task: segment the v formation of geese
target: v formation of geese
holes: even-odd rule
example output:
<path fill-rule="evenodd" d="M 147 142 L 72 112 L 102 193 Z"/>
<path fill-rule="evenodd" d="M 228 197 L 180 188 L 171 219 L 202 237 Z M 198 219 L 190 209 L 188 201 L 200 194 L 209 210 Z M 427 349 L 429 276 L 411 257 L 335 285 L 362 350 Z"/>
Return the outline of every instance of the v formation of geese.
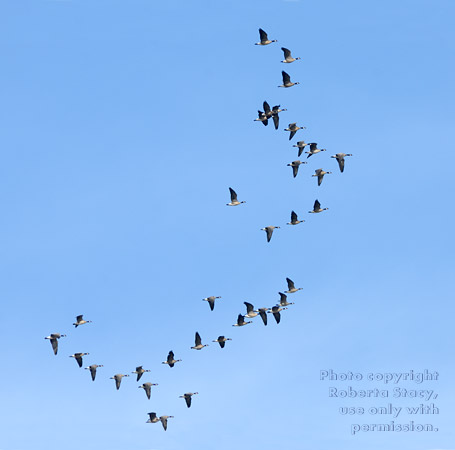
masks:
<path fill-rule="evenodd" d="M 286 294 L 293 294 L 303 289 L 296 286 L 290 278 L 286 278 L 287 286 L 285 293 L 279 291 L 280 301 L 272 307 L 262 307 L 255 310 L 252 303 L 245 301 L 246 314 L 239 313 L 234 327 L 242 327 L 254 322 L 250 320 L 244 320 L 260 317 L 265 327 L 268 323 L 267 315 L 272 314 L 277 324 L 281 323 L 281 312 L 286 310 L 295 302 L 288 302 Z M 276 131 L 279 126 L 279 113 L 287 110 L 277 105 L 271 108 L 268 102 L 263 101 L 263 111 L 258 110 L 258 117 L 254 121 L 259 121 L 268 126 L 268 120 L 272 118 Z M 320 150 L 316 142 L 306 143 L 303 140 L 292 146 L 298 148 L 298 158 L 305 151 L 308 158 L 318 153 L 325 152 L 326 148 Z M 149 412 L 147 423 L 161 423 L 164 429 L 167 430 L 168 419 L 175 417 L 168 415 L 157 416 L 156 412 Z M 67 335 L 58 333 L 52 333 L 44 338 L 50 341 L 54 355 L 58 354 L 58 341 Z M 235 190 L 229 186 L 230 201 L 226 206 L 236 206 L 246 203 L 246 200 L 239 201 Z M 344 173 L 345 158 L 353 154 L 338 153 L 330 157 L 336 159 L 341 173 Z M 255 45 L 266 46 L 278 41 L 269 39 L 267 33 L 259 28 L 260 41 Z M 151 399 L 151 388 L 159 384 L 147 381 L 136 387 L 144 390 L 148 400 Z M 283 84 L 278 87 L 288 88 L 299 84 L 299 82 L 292 82 L 288 72 L 282 71 Z M 284 54 L 284 59 L 280 62 L 289 64 L 301 59 L 300 57 L 293 58 L 288 48 L 280 47 Z M 170 350 L 166 359 L 162 363 L 172 368 L 182 359 L 175 359 L 174 351 Z M 284 130 L 290 132 L 289 141 L 293 138 L 298 130 L 302 130 L 306 128 L 297 126 L 297 122 L 293 122 Z M 203 343 L 199 333 L 195 332 L 194 346 L 190 349 L 200 350 L 209 345 Z M 122 379 L 131 375 L 123 373 L 118 373 L 109 378 L 114 380 L 116 389 L 120 389 Z M 136 375 L 137 383 L 145 373 L 150 373 L 151 369 L 145 369 L 141 366 L 137 366 L 131 373 Z M 91 379 L 95 381 L 98 368 L 105 367 L 101 364 L 92 364 L 84 368 L 90 371 Z M 316 177 L 320 187 L 324 176 L 333 173 L 319 168 L 312 177 Z M 69 356 L 75 359 L 80 369 L 83 364 L 83 358 L 90 353 L 78 352 Z M 275 225 L 262 228 L 260 229 L 266 232 L 267 243 L 271 240 L 274 230 L 281 227 Z M 179 396 L 185 400 L 187 408 L 191 407 L 193 396 L 199 392 L 189 392 Z M 322 212 L 329 209 L 327 207 L 321 208 L 321 204 L 316 198 L 312 210 L 307 212 L 314 214 Z M 293 168 L 293 178 L 297 176 L 300 165 L 308 163 L 297 160 L 287 164 Z M 233 339 L 221 335 L 211 342 L 218 343 L 221 349 L 225 348 L 226 342 Z M 210 296 L 202 300 L 208 302 L 211 311 L 214 311 L 215 303 L 222 296 Z M 292 210 L 289 225 L 295 225 L 306 222 L 304 220 L 299 220 L 296 212 Z M 82 315 L 78 315 L 73 325 L 77 328 L 82 325 L 91 323 L 91 320 L 85 320 Z M 309 151 L 305 150 L 309 145 Z"/>

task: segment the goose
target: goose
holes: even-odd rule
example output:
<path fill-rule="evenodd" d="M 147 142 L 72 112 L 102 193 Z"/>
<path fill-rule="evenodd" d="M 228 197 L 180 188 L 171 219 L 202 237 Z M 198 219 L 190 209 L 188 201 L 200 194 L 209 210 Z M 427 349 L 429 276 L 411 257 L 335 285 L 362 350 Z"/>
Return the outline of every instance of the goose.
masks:
<path fill-rule="evenodd" d="M 254 121 L 258 121 L 262 122 L 264 126 L 267 126 L 268 124 L 268 119 L 266 113 L 262 112 L 263 111 L 258 110 L 258 118 L 254 119 Z"/>
<path fill-rule="evenodd" d="M 252 318 L 257 316 L 258 314 L 258 312 L 254 311 L 254 307 L 251 303 L 245 302 L 244 303 L 247 309 L 247 313 L 245 316 L 245 317 Z"/>
<path fill-rule="evenodd" d="M 295 124 L 297 123 L 291 123 L 287 126 L 289 127 L 283 130 L 288 131 L 290 131 L 289 140 L 291 140 L 299 129 L 304 129 L 307 127 L 300 127 Z"/>
<path fill-rule="evenodd" d="M 282 109 L 280 109 L 280 105 L 277 105 L 273 107 L 272 112 L 272 117 L 274 124 L 276 130 L 278 130 L 279 124 L 279 115 L 277 115 L 281 112 L 286 111 L 288 110 L 284 108 Z"/>
<path fill-rule="evenodd" d="M 138 366 L 135 371 L 131 372 L 134 374 L 137 374 L 137 380 L 135 381 L 139 381 L 143 374 L 147 372 L 148 372 L 152 371 L 148 369 L 143 369 L 143 366 Z"/>
<path fill-rule="evenodd" d="M 287 300 L 287 296 L 283 293 L 279 292 L 280 298 L 279 306 L 283 307 L 288 306 L 294 304 L 294 302 L 288 302 Z"/>
<path fill-rule="evenodd" d="M 149 414 L 148 412 L 149 418 L 146 423 L 156 423 L 160 421 L 160 417 L 159 419 L 156 415 L 156 412 L 150 412 Z"/>
<path fill-rule="evenodd" d="M 318 186 L 320 186 L 323 180 L 324 175 L 333 173 L 331 172 L 326 172 L 321 168 L 316 170 L 315 169 L 315 174 L 311 176 L 314 177 L 318 177 Z"/>
<path fill-rule="evenodd" d="M 287 278 L 286 279 L 288 287 L 288 290 L 284 292 L 289 293 L 294 293 L 298 291 L 298 290 L 302 290 L 304 288 L 295 288 L 295 284 L 294 283 L 291 279 Z"/>
<path fill-rule="evenodd" d="M 336 158 L 340 169 L 340 172 L 344 172 L 344 166 L 345 160 L 343 159 L 347 156 L 354 156 L 351 154 L 338 153 L 335 155 L 331 156 L 331 158 Z"/>
<path fill-rule="evenodd" d="M 176 362 L 181 362 L 181 360 L 175 360 L 174 358 L 174 354 L 172 350 L 169 353 L 166 361 L 162 362 L 162 364 L 167 364 L 172 368 Z"/>
<path fill-rule="evenodd" d="M 82 357 L 86 355 L 89 355 L 89 353 L 75 353 L 75 354 L 68 356 L 75 358 L 76 362 L 78 363 L 79 367 L 82 367 L 83 361 Z"/>
<path fill-rule="evenodd" d="M 265 313 L 271 309 L 269 308 L 260 308 L 257 310 L 265 326 L 267 325 L 267 314 Z"/>
<path fill-rule="evenodd" d="M 315 200 L 313 210 L 308 212 L 311 213 L 319 213 L 325 210 L 328 210 L 328 208 L 322 208 L 321 210 L 321 205 L 319 201 L 317 200 Z"/>
<path fill-rule="evenodd" d="M 231 188 L 229 187 L 230 194 L 231 198 L 231 202 L 225 205 L 230 206 L 236 206 L 247 202 L 245 201 L 238 201 L 236 192 Z"/>
<path fill-rule="evenodd" d="M 243 315 L 239 314 L 238 316 L 237 323 L 232 326 L 234 326 L 238 327 L 246 325 L 250 323 L 252 323 L 252 321 L 245 321 Z"/>
<path fill-rule="evenodd" d="M 273 232 L 274 229 L 278 229 L 281 227 L 277 226 L 268 226 L 264 228 L 261 228 L 261 230 L 266 231 L 267 238 L 267 242 L 270 242 Z"/>
<path fill-rule="evenodd" d="M 282 47 L 281 48 L 282 52 L 283 51 L 285 60 L 281 61 L 283 63 L 291 63 L 297 60 L 298 60 L 302 59 L 300 57 L 294 58 L 291 56 L 291 52 L 289 49 Z"/>
<path fill-rule="evenodd" d="M 291 225 L 296 225 L 305 221 L 303 220 L 298 220 L 298 218 L 297 214 L 293 211 L 291 211 L 291 221 L 288 223 L 286 224 Z"/>
<path fill-rule="evenodd" d="M 95 381 L 96 374 L 97 368 L 102 367 L 104 366 L 102 365 L 93 364 L 88 367 L 84 368 L 87 370 L 90 370 L 90 374 L 91 374 L 92 381 Z"/>
<path fill-rule="evenodd" d="M 49 339 L 55 356 L 56 354 L 57 356 L 58 348 L 58 339 L 60 339 L 62 337 L 66 337 L 66 335 L 58 333 L 51 333 L 51 334 L 43 339 Z"/>
<path fill-rule="evenodd" d="M 193 349 L 200 350 L 205 347 L 209 345 L 207 344 L 202 344 L 201 342 L 201 338 L 198 332 L 196 332 L 195 335 L 195 346 L 191 347 L 191 349 Z"/>
<path fill-rule="evenodd" d="M 152 386 L 156 386 L 159 384 L 149 382 L 145 382 L 147 383 L 144 383 L 140 386 L 137 387 L 140 388 L 144 389 L 147 397 L 150 401 L 151 395 L 151 388 Z"/>
<path fill-rule="evenodd" d="M 301 84 L 298 82 L 291 82 L 290 77 L 291 76 L 284 71 L 282 71 L 282 74 L 283 84 L 277 87 L 289 88 L 295 85 Z"/>
<path fill-rule="evenodd" d="M 326 151 L 326 149 L 318 149 L 317 147 L 317 143 L 310 143 L 310 150 L 304 153 L 308 154 L 307 158 L 308 158 L 314 154 L 321 152 Z"/>
<path fill-rule="evenodd" d="M 265 46 L 263 45 L 268 45 L 274 42 L 277 42 L 277 40 L 269 40 L 266 32 L 260 28 L 259 30 L 260 38 L 260 42 L 255 43 L 255 45 L 260 45 Z"/>
<path fill-rule="evenodd" d="M 279 306 L 273 306 L 270 312 L 269 310 L 268 313 L 272 313 L 275 319 L 277 324 L 279 324 L 281 319 L 280 311 L 288 309 L 286 307 L 282 308 Z"/>
<path fill-rule="evenodd" d="M 267 101 L 264 101 L 263 104 L 264 113 L 267 118 L 268 119 L 272 117 L 272 111 L 270 107 L 270 106 Z"/>
<path fill-rule="evenodd" d="M 195 393 L 186 393 L 178 397 L 180 398 L 184 398 L 188 408 L 190 408 L 191 404 L 192 396 L 198 394 L 198 392 L 193 392 Z"/>
<path fill-rule="evenodd" d="M 211 311 L 213 311 L 214 310 L 215 300 L 223 297 L 219 296 L 211 296 L 203 299 L 201 300 L 206 301 L 207 301 L 210 307 Z"/>
<path fill-rule="evenodd" d="M 304 148 L 309 145 L 303 141 L 298 141 L 295 146 L 294 144 L 293 147 L 297 147 L 298 149 L 298 157 L 300 157 L 303 152 Z"/>
<path fill-rule="evenodd" d="M 291 166 L 293 170 L 293 177 L 295 178 L 297 176 L 299 167 L 302 164 L 307 164 L 307 162 L 301 162 L 300 160 L 296 160 L 289 164 L 287 164 L 287 166 Z"/>
<path fill-rule="evenodd" d="M 109 378 L 115 380 L 116 388 L 118 390 L 119 390 L 121 382 L 123 377 L 129 377 L 129 375 L 127 374 L 117 374 L 112 377 Z"/>
<path fill-rule="evenodd" d="M 91 323 L 93 321 L 87 321 L 83 319 L 83 315 L 78 315 L 76 318 L 76 322 L 72 324 L 76 327 L 74 328 L 76 328 L 80 325 L 87 323 Z"/>
<path fill-rule="evenodd" d="M 226 341 L 231 340 L 233 339 L 229 338 L 225 338 L 224 336 L 219 336 L 217 339 L 212 341 L 213 342 L 218 342 L 221 348 L 224 348 L 225 346 Z"/>
<path fill-rule="evenodd" d="M 160 416 L 159 420 L 160 420 L 162 424 L 165 431 L 167 430 L 167 420 L 170 418 L 174 418 L 174 416 Z"/>

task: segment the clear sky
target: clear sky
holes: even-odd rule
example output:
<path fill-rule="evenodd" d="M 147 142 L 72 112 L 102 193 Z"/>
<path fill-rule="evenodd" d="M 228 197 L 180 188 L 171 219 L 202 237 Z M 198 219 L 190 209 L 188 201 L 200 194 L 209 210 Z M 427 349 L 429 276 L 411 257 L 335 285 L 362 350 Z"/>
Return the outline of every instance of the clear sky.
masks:
<path fill-rule="evenodd" d="M 327 450 L 453 450 L 455 446 L 454 418 L 453 307 L 453 162 L 455 7 L 453 1 L 410 0 L 371 2 L 360 0 L 283 1 L 23 0 L 3 0 L 0 4 L 0 98 L 0 149 L 1 323 L 0 450 L 106 449 L 111 450 L 230 450 L 236 448 Z M 384 384 L 364 380 L 355 382 L 320 380 L 320 371 L 378 373 L 439 372 L 438 382 L 400 382 L 390 387 L 435 391 L 437 400 L 390 398 L 329 398 L 329 389 L 384 389 Z M 303 289 L 287 298 L 296 303 L 283 312 L 281 323 L 263 326 L 259 318 L 245 328 L 232 327 L 246 300 L 256 307 L 272 307 L 286 286 L 286 276 Z M 341 415 L 340 407 L 402 407 L 435 404 L 440 415 Z M 438 432 L 351 432 L 355 425 L 391 423 L 433 424 Z M 298 158 L 293 144 L 301 138 L 328 150 L 311 157 L 295 179 L 287 164 Z M 149 401 L 132 376 L 124 379 L 118 392 L 109 376 L 131 372 L 140 364 L 151 370 L 142 380 L 158 383 Z M 253 121 L 264 100 L 285 108 L 278 131 Z M 68 356 L 76 352 L 89 352 L 83 365 L 102 364 L 95 381 Z M 150 411 L 172 416 L 166 433 L 159 424 L 145 424 Z M 65 333 L 56 357 L 44 337 L 53 332 Z M 255 46 L 260 26 L 279 42 L 265 47 Z M 281 64 L 281 45 L 303 59 L 292 64 Z M 342 175 L 330 154 L 351 152 Z M 284 128 L 291 122 L 307 127 L 290 142 Z M 301 85 L 279 89 L 283 68 Z M 230 185 L 247 204 L 228 208 Z M 171 348 L 182 362 L 171 369 L 162 364 Z M 320 167 L 330 171 L 319 188 L 311 174 Z M 191 351 L 196 330 L 210 347 Z M 178 395 L 198 391 L 190 410 Z M 71 324 L 79 313 L 93 322 L 75 329 Z M 213 313 L 201 298 L 221 295 Z M 308 215 L 316 198 L 330 210 Z M 221 335 L 233 338 L 223 349 L 211 341 Z M 261 227 L 278 225 L 269 244 Z M 305 223 L 287 227 L 293 209 Z"/>

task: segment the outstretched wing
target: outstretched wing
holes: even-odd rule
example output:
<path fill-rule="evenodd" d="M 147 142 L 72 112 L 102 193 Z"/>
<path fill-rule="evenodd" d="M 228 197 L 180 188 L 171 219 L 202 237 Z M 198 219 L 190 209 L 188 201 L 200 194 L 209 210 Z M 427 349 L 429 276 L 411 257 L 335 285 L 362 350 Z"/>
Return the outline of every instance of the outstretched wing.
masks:
<path fill-rule="evenodd" d="M 215 299 L 210 299 L 212 300 L 208 300 L 209 305 L 212 312 L 214 309 Z"/>
<path fill-rule="evenodd" d="M 184 397 L 188 408 L 190 408 L 191 404 L 191 396 L 189 395 L 185 395 Z"/>
<path fill-rule="evenodd" d="M 289 73 L 288 75 L 285 71 L 282 71 L 283 84 L 285 85 L 291 82 L 290 79 Z"/>
<path fill-rule="evenodd" d="M 237 201 L 237 195 L 235 191 L 231 188 L 229 187 L 230 194 L 231 200 L 231 202 Z"/>
<path fill-rule="evenodd" d="M 267 101 L 264 101 L 263 104 L 264 112 L 267 117 L 269 117 L 271 114 L 271 110 L 269 105 Z"/>
<path fill-rule="evenodd" d="M 321 205 L 319 201 L 317 200 L 315 200 L 314 205 L 313 211 L 314 209 L 314 211 L 319 210 Z"/>
<path fill-rule="evenodd" d="M 201 338 L 198 332 L 196 332 L 195 335 L 195 346 L 197 346 L 201 345 Z"/>
<path fill-rule="evenodd" d="M 266 228 L 267 238 L 267 242 L 270 242 L 273 232 L 273 229 L 269 227 Z"/>
<path fill-rule="evenodd" d="M 151 385 L 149 384 L 144 384 L 143 386 L 145 390 L 148 400 L 149 399 L 151 398 Z"/>
<path fill-rule="evenodd" d="M 58 340 L 55 338 L 51 338 L 50 340 L 54 353 L 54 355 L 57 355 L 58 349 Z"/>
<path fill-rule="evenodd" d="M 260 29 L 259 28 L 260 40 L 262 42 L 264 42 L 268 40 L 268 38 L 267 34 L 264 30 Z"/>
<path fill-rule="evenodd" d="M 262 310 L 263 311 L 259 311 L 259 314 L 263 321 L 264 325 L 267 325 L 267 316 L 266 312 Z"/>
<path fill-rule="evenodd" d="M 297 214 L 293 211 L 291 213 L 291 223 L 295 222 L 299 219 L 298 218 Z"/>
<path fill-rule="evenodd" d="M 286 279 L 288 286 L 288 290 L 296 289 L 295 288 L 294 282 L 291 279 L 287 278 Z"/>
<path fill-rule="evenodd" d="M 80 368 L 81 367 L 82 367 L 83 362 L 82 357 L 83 356 L 79 355 L 75 357 L 76 360 Z"/>
<path fill-rule="evenodd" d="M 94 366 L 90 366 L 90 370 L 92 381 L 95 381 L 96 373 L 96 369 L 98 369 Z"/>
<path fill-rule="evenodd" d="M 310 145 L 310 151 L 312 152 L 317 149 L 317 143 L 312 143 L 308 144 Z"/>
<path fill-rule="evenodd" d="M 297 130 L 293 131 L 290 132 L 289 140 L 291 140 L 294 136 L 296 134 Z"/>
<path fill-rule="evenodd" d="M 249 313 L 253 311 L 254 307 L 251 303 L 245 302 L 244 303 L 247 309 L 247 313 Z"/>
<path fill-rule="evenodd" d="M 154 421 L 156 418 L 157 417 L 155 412 L 151 412 L 147 414 L 149 415 L 151 421 Z"/>
<path fill-rule="evenodd" d="M 293 173 L 294 179 L 297 175 L 298 171 L 299 168 L 299 165 L 293 165 L 292 167 L 293 171 Z"/>
<path fill-rule="evenodd" d="M 343 173 L 344 169 L 345 160 L 343 156 L 339 157 L 337 155 L 337 158 L 336 158 L 338 162 L 341 173 L 342 171 Z"/>
<path fill-rule="evenodd" d="M 282 47 L 281 49 L 284 53 L 284 58 L 287 59 L 289 57 L 291 57 L 291 51 L 289 49 Z"/>
<path fill-rule="evenodd" d="M 284 304 L 287 303 L 287 296 L 283 293 L 279 292 L 280 298 L 280 304 Z"/>
<path fill-rule="evenodd" d="M 279 118 L 278 113 L 274 113 L 272 116 L 274 124 L 276 130 L 278 130 L 279 124 Z"/>

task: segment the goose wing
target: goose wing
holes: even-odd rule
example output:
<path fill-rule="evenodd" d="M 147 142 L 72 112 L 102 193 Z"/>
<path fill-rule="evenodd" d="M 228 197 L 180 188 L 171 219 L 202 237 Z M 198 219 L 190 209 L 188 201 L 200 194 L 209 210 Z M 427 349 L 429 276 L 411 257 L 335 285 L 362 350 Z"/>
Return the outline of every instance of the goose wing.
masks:
<path fill-rule="evenodd" d="M 265 311 L 260 309 L 259 314 L 263 321 L 264 325 L 267 325 L 267 315 Z"/>
<path fill-rule="evenodd" d="M 280 298 L 280 304 L 284 304 L 287 303 L 287 295 L 286 295 L 283 293 L 279 292 Z"/>
<path fill-rule="evenodd" d="M 96 373 L 96 369 L 98 368 L 94 365 L 91 365 L 89 368 L 92 380 L 93 381 L 95 381 Z"/>
<path fill-rule="evenodd" d="M 293 176 L 294 178 L 296 177 L 298 173 L 299 165 L 292 165 L 293 172 Z"/>
<path fill-rule="evenodd" d="M 274 310 L 273 315 L 275 319 L 277 324 L 281 323 L 280 322 L 281 316 L 279 311 L 275 311 Z"/>
<path fill-rule="evenodd" d="M 245 302 L 244 303 L 247 309 L 247 313 L 249 313 L 253 311 L 254 307 L 251 303 Z"/>
<path fill-rule="evenodd" d="M 229 187 L 230 194 L 231 200 L 231 202 L 237 201 L 237 195 L 235 191 L 231 188 Z"/>
<path fill-rule="evenodd" d="M 265 101 L 263 102 L 264 114 L 268 117 L 270 117 L 271 113 L 271 109 L 267 101 Z"/>
<path fill-rule="evenodd" d="M 291 51 L 289 49 L 282 47 L 281 49 L 284 53 L 284 58 L 286 59 L 290 57 L 291 57 Z"/>
<path fill-rule="evenodd" d="M 148 414 L 150 418 L 150 422 L 151 420 L 152 422 L 156 420 L 157 417 L 155 412 L 152 412 L 148 413 Z"/>
<path fill-rule="evenodd" d="M 238 316 L 237 323 L 238 325 L 242 325 L 244 322 L 244 316 L 240 314 Z"/>
<path fill-rule="evenodd" d="M 51 338 L 50 341 L 53 349 L 54 355 L 57 355 L 58 349 L 58 342 L 57 338 Z"/>
<path fill-rule="evenodd" d="M 114 376 L 114 377 L 116 385 L 116 389 L 119 390 L 122 378 L 121 376 L 117 375 Z"/>
<path fill-rule="evenodd" d="M 266 32 L 262 29 L 260 27 L 259 31 L 260 39 L 261 43 L 266 41 L 268 40 L 268 36 Z"/>
<path fill-rule="evenodd" d="M 161 415 L 160 420 L 162 423 L 163 427 L 166 432 L 167 428 L 167 417 L 163 416 L 162 417 Z"/>
<path fill-rule="evenodd" d="M 82 355 L 80 354 L 74 354 L 76 355 L 75 358 L 80 368 L 81 367 L 82 367 L 83 362 L 82 357 Z"/>
<path fill-rule="evenodd" d="M 191 395 L 187 394 L 184 395 L 184 396 L 187 407 L 190 408 L 191 404 Z"/>
<path fill-rule="evenodd" d="M 148 399 L 150 400 L 151 396 L 151 384 L 149 383 L 144 383 L 143 386 L 144 389 Z"/>
<path fill-rule="evenodd" d="M 208 301 L 211 311 L 215 310 L 214 309 L 215 299 L 209 299 Z"/>
<path fill-rule="evenodd" d="M 201 345 L 201 338 L 198 332 L 196 332 L 195 335 L 195 346 L 197 346 Z"/>
<path fill-rule="evenodd" d="M 288 74 L 284 71 L 282 71 L 283 84 L 285 85 L 289 83 L 291 83 L 290 77 L 289 74 Z"/>
<path fill-rule="evenodd" d="M 288 290 L 296 289 L 295 288 L 294 282 L 291 279 L 287 278 L 286 279 L 288 286 Z"/>
<path fill-rule="evenodd" d="M 142 376 L 144 372 L 142 368 L 144 366 L 138 366 L 137 368 L 136 366 L 137 380 L 138 382 Z"/>
<path fill-rule="evenodd" d="M 279 117 L 277 112 L 273 114 L 272 117 L 274 124 L 276 130 L 278 130 L 279 124 Z"/>
<path fill-rule="evenodd" d="M 316 151 L 317 147 L 317 143 L 312 143 L 308 144 L 310 145 L 310 152 L 314 152 L 315 149 Z"/>
<path fill-rule="evenodd" d="M 339 167 L 341 172 L 345 171 L 344 170 L 345 161 L 344 156 L 338 155 L 337 155 L 336 159 L 337 159 Z"/>
<path fill-rule="evenodd" d="M 314 211 L 319 210 L 321 205 L 319 201 L 317 200 L 315 200 L 313 209 Z"/>
<path fill-rule="evenodd" d="M 298 219 L 298 218 L 297 214 L 293 211 L 291 213 L 291 223 L 293 223 L 297 221 Z"/>
<path fill-rule="evenodd" d="M 267 242 L 270 242 L 273 232 L 273 228 L 269 227 L 266 227 L 267 238 Z"/>

